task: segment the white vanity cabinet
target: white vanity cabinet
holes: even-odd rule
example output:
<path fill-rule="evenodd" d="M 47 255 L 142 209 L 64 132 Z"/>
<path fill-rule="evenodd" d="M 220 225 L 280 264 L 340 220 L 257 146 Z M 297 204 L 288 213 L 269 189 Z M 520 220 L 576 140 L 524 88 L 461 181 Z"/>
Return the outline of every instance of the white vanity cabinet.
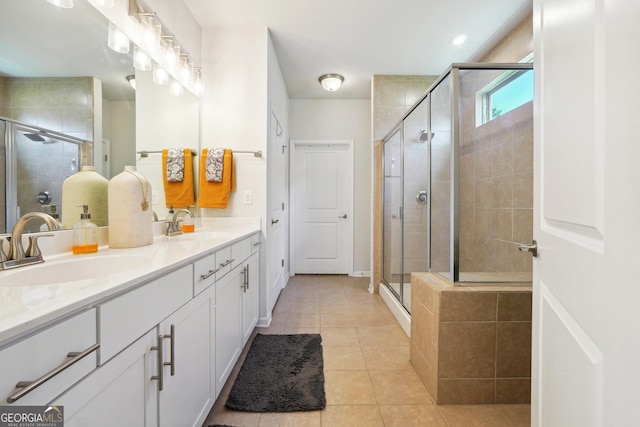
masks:
<path fill-rule="evenodd" d="M 159 427 L 195 426 L 200 427 L 215 399 L 212 383 L 214 364 L 214 344 L 212 337 L 214 328 L 215 296 L 215 288 L 208 288 L 160 324 L 159 331 L 163 338 L 163 389 L 159 391 Z"/>
<path fill-rule="evenodd" d="M 158 425 L 158 380 L 151 378 L 158 370 L 156 351 L 151 348 L 158 345 L 158 329 L 154 328 L 81 382 L 53 401 L 51 405 L 63 405 L 65 412 L 65 427 L 102 427 L 107 425 L 124 426 L 154 427 Z"/>
<path fill-rule="evenodd" d="M 216 353 L 216 379 L 216 397 L 219 395 L 253 330 L 257 322 L 259 314 L 259 256 L 257 252 L 252 254 L 252 243 L 250 238 L 232 246 L 232 254 L 236 267 L 227 275 L 216 283 L 216 327 L 215 331 Z"/>
<path fill-rule="evenodd" d="M 146 282 L 97 301 L 78 314 L 59 320 L 52 326 L 0 348 L 0 390 L 5 400 L 0 405 L 10 404 L 19 381 L 33 381 L 51 371 L 56 371 L 53 377 L 17 400 L 19 405 L 64 405 L 66 426 L 101 427 L 107 425 L 142 427 L 200 427 L 213 405 L 257 322 L 259 302 L 259 261 L 255 234 L 232 243 L 192 257 L 188 262 L 152 275 Z M 55 368 L 70 361 L 74 361 L 59 373 Z M 85 352 L 77 361 L 77 354 Z"/>
<path fill-rule="evenodd" d="M 0 405 L 42 405 L 50 401 L 83 377 L 97 368 L 97 358 L 96 309 L 91 309 L 74 316 L 22 340 L 0 351 L 0 399 Z M 21 387 L 16 387 L 20 383 Z"/>

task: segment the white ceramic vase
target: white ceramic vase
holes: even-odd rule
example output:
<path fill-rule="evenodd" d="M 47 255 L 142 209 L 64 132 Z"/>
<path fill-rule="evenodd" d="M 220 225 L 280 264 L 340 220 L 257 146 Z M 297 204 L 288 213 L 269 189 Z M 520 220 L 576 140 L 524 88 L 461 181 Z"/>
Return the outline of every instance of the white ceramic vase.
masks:
<path fill-rule="evenodd" d="M 148 179 L 137 171 L 135 166 L 125 166 L 125 170 L 110 180 L 108 185 L 109 215 L 109 248 L 128 248 L 148 245 L 153 243 L 152 187 Z"/>
<path fill-rule="evenodd" d="M 65 179 L 62 188 L 62 223 L 65 228 L 73 228 L 74 224 L 80 221 L 80 216 L 83 212 L 82 205 L 88 205 L 92 220 L 97 226 L 104 226 L 108 225 L 108 187 L 109 181 L 97 172 L 95 166 L 83 166 L 81 170 Z"/>

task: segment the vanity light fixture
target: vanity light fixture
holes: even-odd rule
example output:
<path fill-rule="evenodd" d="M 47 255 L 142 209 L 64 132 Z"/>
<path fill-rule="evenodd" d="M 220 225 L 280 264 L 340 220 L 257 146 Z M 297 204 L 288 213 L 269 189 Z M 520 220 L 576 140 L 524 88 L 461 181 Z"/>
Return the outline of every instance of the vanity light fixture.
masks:
<path fill-rule="evenodd" d="M 118 28 L 114 24 L 110 22 L 109 24 L 108 39 L 108 46 L 113 50 L 120 53 L 128 53 L 130 48 L 130 42 L 128 37 Z"/>
<path fill-rule="evenodd" d="M 142 12 L 138 14 L 142 28 L 143 46 L 151 52 L 159 51 L 162 32 L 162 27 L 160 21 L 155 16 L 155 12 Z"/>
<path fill-rule="evenodd" d="M 136 89 L 136 80 L 135 75 L 128 75 L 126 78 L 130 85 L 135 91 Z"/>
<path fill-rule="evenodd" d="M 344 81 L 344 77 L 339 74 L 325 74 L 319 77 L 319 81 L 324 89 L 328 91 L 335 91 L 339 89 Z"/>
<path fill-rule="evenodd" d="M 178 65 L 180 56 L 180 47 L 179 43 L 175 40 L 175 36 L 162 36 L 162 49 L 164 56 L 164 65 L 168 70 L 175 71 Z"/>
<path fill-rule="evenodd" d="M 154 63 L 153 68 L 153 76 L 152 74 L 153 82 L 156 84 L 163 86 L 167 85 L 169 82 L 169 75 L 167 71 L 160 64 Z"/>
<path fill-rule="evenodd" d="M 152 68 L 152 61 L 148 54 L 141 48 L 137 46 L 134 46 L 133 55 L 133 64 L 135 69 L 142 71 L 150 71 Z"/>
<path fill-rule="evenodd" d="M 194 70 L 194 78 L 193 87 L 194 93 L 198 96 L 202 94 L 204 87 L 201 69 L 200 67 L 196 67 Z"/>
<path fill-rule="evenodd" d="M 58 7 L 65 8 L 70 8 L 74 7 L 73 0 L 48 0 L 46 1 Z"/>
<path fill-rule="evenodd" d="M 184 53 L 180 55 L 180 79 L 182 83 L 186 86 L 191 86 L 193 79 L 193 64 L 190 57 L 189 53 Z"/>
<path fill-rule="evenodd" d="M 184 89 L 181 83 L 177 80 L 173 79 L 170 84 L 169 88 L 171 93 L 175 96 L 179 96 L 183 95 L 184 91 Z"/>

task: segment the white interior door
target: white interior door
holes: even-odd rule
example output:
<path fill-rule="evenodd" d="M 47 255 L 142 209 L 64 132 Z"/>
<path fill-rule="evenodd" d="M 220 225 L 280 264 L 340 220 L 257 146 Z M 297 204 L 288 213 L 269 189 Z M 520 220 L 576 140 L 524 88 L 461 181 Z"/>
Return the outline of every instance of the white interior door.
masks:
<path fill-rule="evenodd" d="M 267 218 L 267 228 L 268 232 L 267 241 L 268 248 L 267 252 L 268 290 L 266 297 L 268 298 L 268 310 L 272 308 L 285 282 L 285 260 L 286 230 L 285 201 L 286 147 L 282 129 L 275 114 L 271 112 L 270 135 L 269 166 L 269 218 Z"/>
<path fill-rule="evenodd" d="M 292 155 L 292 176 L 291 181 L 293 200 L 292 209 L 294 213 L 293 230 L 292 258 L 295 268 L 294 273 L 303 274 L 352 274 L 352 266 L 353 228 L 352 224 L 353 186 L 353 166 L 352 141 L 339 141 L 333 140 L 315 141 L 292 140 L 295 155 Z"/>
<path fill-rule="evenodd" d="M 537 240 L 539 253 L 534 262 L 533 358 L 532 363 L 532 426 L 620 426 L 637 425 L 640 415 L 640 368 L 638 362 L 640 351 L 640 288 L 637 277 L 637 246 L 640 235 L 640 196 L 639 189 L 640 81 L 636 75 L 640 60 L 640 28 L 637 24 L 640 8 L 639 1 L 579 0 L 534 0 L 535 70 L 536 75 L 534 235 Z"/>

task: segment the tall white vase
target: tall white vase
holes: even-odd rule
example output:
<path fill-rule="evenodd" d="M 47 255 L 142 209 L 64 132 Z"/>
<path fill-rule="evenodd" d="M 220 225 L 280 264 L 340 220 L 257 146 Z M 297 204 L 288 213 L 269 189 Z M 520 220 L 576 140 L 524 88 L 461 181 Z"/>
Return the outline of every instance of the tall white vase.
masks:
<path fill-rule="evenodd" d="M 97 172 L 95 166 L 83 166 L 81 170 L 65 179 L 62 188 L 62 222 L 65 228 L 73 228 L 74 224 L 80 221 L 80 216 L 83 212 L 82 205 L 88 205 L 92 220 L 92 222 L 99 226 L 104 226 L 108 225 L 108 187 L 109 181 Z"/>
<path fill-rule="evenodd" d="M 135 166 L 125 166 L 125 170 L 110 180 L 108 185 L 109 215 L 109 248 L 128 248 L 148 245 L 153 243 L 152 187 L 148 179 L 137 171 Z"/>

